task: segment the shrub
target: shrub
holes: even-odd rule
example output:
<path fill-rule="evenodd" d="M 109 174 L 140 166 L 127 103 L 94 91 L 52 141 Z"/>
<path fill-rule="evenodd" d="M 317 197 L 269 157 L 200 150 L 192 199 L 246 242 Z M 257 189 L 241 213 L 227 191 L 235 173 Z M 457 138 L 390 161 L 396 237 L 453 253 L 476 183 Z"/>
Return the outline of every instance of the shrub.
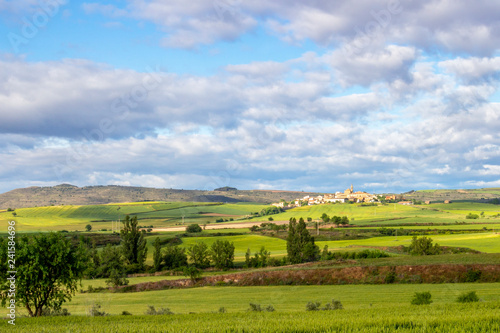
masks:
<path fill-rule="evenodd" d="M 48 308 L 44 308 L 42 311 L 42 316 L 69 316 L 71 315 L 67 309 L 67 308 L 58 309 L 56 310 Z"/>
<path fill-rule="evenodd" d="M 316 311 L 320 310 L 320 307 L 321 303 L 319 302 L 308 302 L 306 305 L 306 311 Z"/>
<path fill-rule="evenodd" d="M 470 291 L 472 292 L 465 292 L 459 295 L 457 299 L 457 302 L 461 303 L 465 303 L 478 302 L 479 300 L 479 299 L 475 291 Z"/>
<path fill-rule="evenodd" d="M 100 311 L 101 307 L 102 306 L 98 303 L 94 303 L 90 308 L 88 313 L 90 317 L 91 316 L 93 317 L 102 316 L 107 316 L 108 314 L 103 311 Z"/>
<path fill-rule="evenodd" d="M 479 217 L 479 215 L 471 213 L 470 212 L 467 216 L 466 214 L 466 219 L 478 219 Z"/>
<path fill-rule="evenodd" d="M 186 266 L 188 267 L 184 267 L 183 272 L 185 276 L 189 277 L 192 283 L 195 284 L 198 279 L 202 276 L 202 272 L 197 268 L 194 266 Z"/>
<path fill-rule="evenodd" d="M 190 225 L 186 227 L 186 232 L 191 233 L 195 233 L 202 232 L 202 228 L 197 224 L 190 224 Z"/>
<path fill-rule="evenodd" d="M 331 303 L 327 303 L 323 309 L 321 310 L 338 310 L 343 309 L 343 306 L 340 300 L 338 300 L 332 299 L 332 301 Z"/>
<path fill-rule="evenodd" d="M 466 282 L 475 282 L 479 280 L 481 278 L 482 272 L 481 270 L 477 270 L 471 269 L 466 272 L 465 281 Z"/>
<path fill-rule="evenodd" d="M 107 285 L 111 285 L 114 287 L 128 285 L 129 280 L 127 279 L 125 274 L 124 272 L 120 272 L 116 269 L 112 269 L 109 278 L 105 281 Z"/>
<path fill-rule="evenodd" d="M 430 304 L 432 303 L 431 296 L 430 292 L 415 292 L 415 293 L 411 301 L 411 304 L 414 305 L 425 305 Z"/>
<path fill-rule="evenodd" d="M 163 315 L 167 314 L 169 315 L 174 313 L 168 308 L 163 308 L 163 307 L 158 310 L 156 310 L 154 306 L 150 305 L 148 305 L 148 308 L 145 313 L 147 315 Z"/>
<path fill-rule="evenodd" d="M 132 315 L 130 312 L 126 311 L 122 311 L 121 315 Z"/>
<path fill-rule="evenodd" d="M 226 313 L 227 312 L 225 308 L 226 307 L 220 307 L 218 311 L 218 313 Z"/>
<path fill-rule="evenodd" d="M 266 306 L 268 307 L 262 308 L 260 304 L 249 303 L 250 309 L 249 307 L 248 311 L 257 312 L 264 312 L 262 311 L 270 312 L 274 312 L 275 310 L 273 306 L 271 305 Z"/>
<path fill-rule="evenodd" d="M 395 282 L 397 276 L 395 271 L 394 270 L 390 270 L 392 271 L 389 271 L 387 275 L 386 275 L 384 279 L 384 283 L 389 284 L 391 284 Z"/>

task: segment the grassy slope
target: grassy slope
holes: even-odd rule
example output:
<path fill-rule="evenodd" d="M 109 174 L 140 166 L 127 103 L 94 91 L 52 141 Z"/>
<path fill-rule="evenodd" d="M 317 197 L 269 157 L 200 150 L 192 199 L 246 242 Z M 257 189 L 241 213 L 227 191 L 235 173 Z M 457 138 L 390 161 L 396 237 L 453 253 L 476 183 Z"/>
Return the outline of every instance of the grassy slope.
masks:
<path fill-rule="evenodd" d="M 211 203 L 166 202 L 136 203 L 78 206 L 57 206 L 26 208 L 16 209 L 16 218 L 9 212 L 0 212 L 0 226 L 7 225 L 7 221 L 12 220 L 17 221 L 18 231 L 37 232 L 64 230 L 84 230 L 86 224 L 91 224 L 94 230 L 111 229 L 111 221 L 121 219 L 126 215 L 137 215 L 141 225 L 153 225 L 158 226 L 171 225 L 182 220 L 182 216 L 186 216 L 185 223 L 197 222 L 198 223 L 207 221 L 214 222 L 217 217 L 199 215 L 198 212 L 206 212 L 218 214 L 225 214 L 239 216 L 244 216 L 252 212 L 261 210 L 266 205 L 250 204 L 237 204 L 215 205 Z M 90 222 L 106 220 L 109 222 Z"/>

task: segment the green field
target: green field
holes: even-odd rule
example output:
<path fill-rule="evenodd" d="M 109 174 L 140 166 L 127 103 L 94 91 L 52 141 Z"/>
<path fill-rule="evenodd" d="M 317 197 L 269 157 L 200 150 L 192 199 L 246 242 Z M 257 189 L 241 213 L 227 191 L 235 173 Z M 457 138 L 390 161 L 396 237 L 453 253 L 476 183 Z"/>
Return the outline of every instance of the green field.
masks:
<path fill-rule="evenodd" d="M 35 326 L 37 332 L 149 332 L 243 332 L 281 332 L 338 332 L 361 333 L 398 332 L 487 333 L 500 331 L 500 322 L 498 318 L 499 301 L 494 303 L 478 303 L 470 305 L 453 304 L 424 306 L 390 306 L 383 309 L 375 308 L 352 310 L 322 311 L 289 313 L 285 312 L 261 313 L 250 312 L 246 313 L 213 313 L 152 316 L 114 316 L 93 318 L 85 317 L 68 317 L 29 319 L 19 319 L 16 326 L 5 328 L 6 332 L 32 332 Z"/>
<path fill-rule="evenodd" d="M 182 246 L 186 248 L 198 242 L 204 242 L 209 246 L 218 239 L 223 240 L 227 240 L 234 243 L 235 247 L 235 261 L 243 261 L 247 250 L 249 247 L 252 253 L 259 251 L 263 245 L 267 250 L 271 252 L 271 255 L 282 255 L 286 254 L 286 241 L 280 239 L 257 235 L 244 235 L 242 236 L 207 237 L 185 238 L 184 237 Z"/>
<path fill-rule="evenodd" d="M 100 303 L 104 311 L 111 314 L 119 314 L 123 311 L 128 311 L 135 315 L 144 314 L 148 305 L 153 305 L 158 308 L 163 307 L 170 308 L 174 313 L 205 312 L 215 311 L 221 307 L 225 307 L 228 312 L 243 312 L 247 310 L 249 303 L 256 303 L 264 305 L 272 304 L 278 312 L 299 312 L 304 311 L 306 303 L 310 301 L 329 302 L 332 298 L 340 299 L 346 309 L 363 309 L 376 308 L 383 309 L 391 305 L 398 306 L 408 305 L 413 294 L 417 291 L 430 291 L 433 296 L 433 304 L 438 305 L 453 303 L 457 296 L 464 291 L 476 291 L 479 297 L 486 302 L 500 302 L 500 283 L 464 283 L 460 284 L 405 284 L 383 285 L 335 285 L 313 286 L 276 286 L 254 287 L 208 287 L 151 291 L 132 293 L 77 293 L 70 302 L 63 305 L 74 315 L 85 315 L 91 305 L 95 303 Z"/>
<path fill-rule="evenodd" d="M 235 261 L 243 261 L 247 248 L 250 248 L 252 253 L 258 251 L 262 245 L 273 255 L 286 255 L 286 241 L 281 239 L 257 235 L 243 235 L 241 236 L 206 237 L 184 238 L 182 246 L 187 247 L 197 242 L 205 242 L 209 246 L 217 239 L 227 240 L 234 243 L 235 247 Z M 431 238 L 436 242 L 443 246 L 466 247 L 487 253 L 500 253 L 500 234 L 489 232 L 484 233 L 462 234 L 438 235 L 432 235 Z M 328 241 L 317 241 L 316 243 L 321 249 L 327 244 L 330 250 L 345 250 L 355 246 L 379 247 L 398 246 L 403 245 L 408 246 L 411 242 L 412 236 L 386 236 L 366 239 L 350 240 Z"/>
<path fill-rule="evenodd" d="M 500 253 L 500 234 L 489 232 L 487 233 L 461 234 L 439 235 L 434 235 L 430 237 L 437 243 L 442 246 L 466 247 L 487 253 Z M 385 237 L 376 237 L 367 239 L 353 240 L 329 241 L 318 241 L 317 244 L 320 248 L 327 244 L 330 250 L 351 246 L 375 246 L 380 247 L 391 246 L 410 245 L 412 236 L 387 236 Z"/>
<path fill-rule="evenodd" d="M 10 212 L 0 212 L 0 226 L 6 226 L 9 219 L 17 222 L 18 232 L 38 232 L 66 230 L 71 231 L 82 231 L 89 222 L 95 231 L 103 229 L 111 230 L 113 221 L 123 220 L 125 215 L 137 216 L 140 225 L 153 225 L 157 227 L 171 226 L 182 222 L 186 224 L 193 223 L 214 223 L 221 213 L 225 219 L 244 217 L 267 206 L 263 205 L 242 203 L 230 204 L 206 203 L 174 202 L 145 202 L 141 203 L 134 203 L 99 205 L 81 206 L 56 206 L 15 209 L 16 217 Z"/>

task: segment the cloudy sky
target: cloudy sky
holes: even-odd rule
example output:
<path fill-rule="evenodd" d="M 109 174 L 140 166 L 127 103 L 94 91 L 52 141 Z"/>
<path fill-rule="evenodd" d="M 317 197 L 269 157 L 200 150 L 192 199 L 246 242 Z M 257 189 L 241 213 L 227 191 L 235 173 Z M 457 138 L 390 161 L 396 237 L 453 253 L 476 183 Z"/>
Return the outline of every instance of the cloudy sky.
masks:
<path fill-rule="evenodd" d="M 500 186 L 500 26 L 498 1 L 440 0 L 272 0 L 123 0 L 92 2 L 60 0 L 0 0 L 0 192 L 27 186 L 45 186 L 68 183 L 80 186 L 109 184 L 191 189 L 212 189 L 223 185 L 246 189 L 272 189 L 330 191 L 342 190 L 353 183 L 355 188 L 375 192 L 400 192 L 416 189 L 441 188 L 471 188 Z"/>

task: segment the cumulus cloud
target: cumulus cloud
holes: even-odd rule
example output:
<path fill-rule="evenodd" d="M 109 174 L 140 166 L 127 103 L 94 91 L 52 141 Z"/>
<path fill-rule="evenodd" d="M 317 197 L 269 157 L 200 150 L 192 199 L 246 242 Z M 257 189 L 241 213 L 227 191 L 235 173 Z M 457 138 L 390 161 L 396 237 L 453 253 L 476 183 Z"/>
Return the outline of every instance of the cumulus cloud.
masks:
<path fill-rule="evenodd" d="M 494 54 L 500 44 L 500 23 L 496 15 L 500 10 L 500 3 L 484 0 L 473 2 L 462 0 L 452 2 L 447 0 L 403 1 L 369 0 L 358 1 L 354 7 L 348 0 L 333 1 L 315 1 L 305 2 L 297 0 L 263 1 L 195 0 L 188 3 L 179 0 L 166 2 L 157 0 L 129 0 L 126 6 L 120 7 L 95 3 L 84 3 L 83 8 L 89 13 L 99 13 L 113 17 L 124 16 L 153 22 L 167 34 L 161 43 L 168 47 L 190 48 L 219 41 L 232 41 L 260 26 L 267 27 L 282 39 L 292 43 L 299 43 L 309 40 L 324 46 L 346 47 L 350 52 L 360 54 L 377 44 L 411 43 L 425 50 L 432 51 L 437 48 L 450 52 L 485 56 Z"/>
<path fill-rule="evenodd" d="M 393 45 L 389 45 L 384 50 L 364 53 L 360 55 L 348 56 L 341 50 L 334 51 L 331 56 L 331 62 L 337 74 L 339 82 L 344 86 L 355 85 L 359 85 L 368 86 L 374 82 L 385 81 L 391 82 L 398 79 L 405 81 L 410 81 L 409 69 L 413 64 L 417 57 L 416 49 L 412 47 L 406 47 Z"/>

